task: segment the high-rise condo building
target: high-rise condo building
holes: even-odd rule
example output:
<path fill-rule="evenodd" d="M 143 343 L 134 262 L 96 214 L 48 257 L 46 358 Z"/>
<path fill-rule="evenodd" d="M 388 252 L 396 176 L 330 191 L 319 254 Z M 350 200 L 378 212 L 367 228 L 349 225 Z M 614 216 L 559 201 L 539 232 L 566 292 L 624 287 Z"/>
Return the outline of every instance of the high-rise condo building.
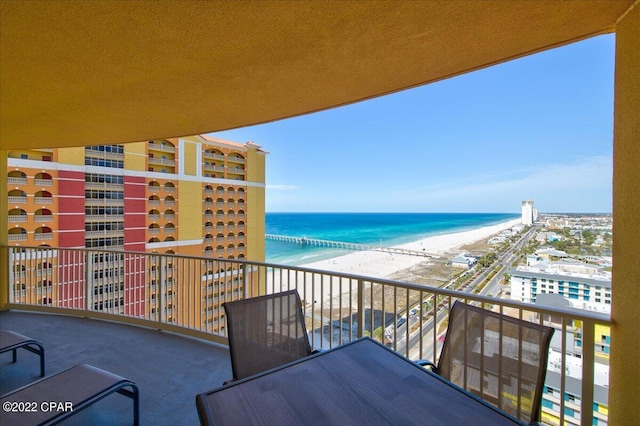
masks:
<path fill-rule="evenodd" d="M 534 218 L 534 212 L 533 201 L 531 200 L 526 200 L 522 202 L 522 216 L 521 223 L 528 226 L 533 224 Z"/>
<path fill-rule="evenodd" d="M 192 136 L 125 144 L 69 148 L 10 151 L 8 157 L 8 203 L 9 241 L 11 245 L 93 249 L 83 261 L 86 269 L 81 276 L 70 276 L 62 269 L 43 274 L 48 263 L 46 249 L 40 259 L 24 259 L 20 270 L 12 271 L 14 290 L 22 297 L 33 299 L 42 305 L 53 304 L 73 308 L 89 304 L 93 310 L 148 317 L 154 309 L 149 301 L 155 299 L 154 290 L 161 288 L 170 296 L 173 265 L 163 264 L 163 287 L 158 286 L 159 265 L 149 265 L 149 256 L 140 256 L 141 262 L 134 262 L 117 253 L 104 254 L 101 250 L 200 256 L 212 259 L 248 259 L 254 261 L 265 261 L 265 152 L 254 142 L 238 143 L 202 135 Z M 83 295 L 69 289 L 87 280 L 94 294 Z M 170 322 L 172 305 L 166 302 L 162 313 Z M 80 264 L 80 259 L 65 259 L 66 264 Z M 54 280 L 60 291 L 48 292 Z M 194 315 L 193 323 L 200 322 L 199 315 Z"/>

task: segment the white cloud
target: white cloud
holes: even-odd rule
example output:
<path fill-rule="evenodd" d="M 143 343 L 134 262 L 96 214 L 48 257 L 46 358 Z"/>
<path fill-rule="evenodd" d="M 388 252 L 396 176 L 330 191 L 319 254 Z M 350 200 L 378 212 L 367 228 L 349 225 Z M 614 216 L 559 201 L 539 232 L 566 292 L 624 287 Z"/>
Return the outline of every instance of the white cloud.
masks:
<path fill-rule="evenodd" d="M 503 175 L 503 179 L 493 180 L 488 176 L 477 176 L 471 181 L 446 181 L 400 194 L 404 199 L 410 199 L 413 206 L 422 206 L 422 211 L 462 210 L 469 211 L 517 211 L 521 200 L 531 198 L 542 211 L 585 212 L 583 211 L 606 212 L 611 211 L 612 189 L 612 158 L 605 156 L 595 156 L 579 159 L 569 163 L 553 163 L 535 167 L 506 169 L 491 177 L 495 179 Z"/>

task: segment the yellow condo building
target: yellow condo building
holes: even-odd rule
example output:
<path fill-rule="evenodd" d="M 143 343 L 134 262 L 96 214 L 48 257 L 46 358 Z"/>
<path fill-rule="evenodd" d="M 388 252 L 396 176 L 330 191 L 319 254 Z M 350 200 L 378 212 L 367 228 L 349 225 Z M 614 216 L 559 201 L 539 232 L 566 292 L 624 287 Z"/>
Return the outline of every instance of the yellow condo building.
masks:
<path fill-rule="evenodd" d="M 202 302 L 203 312 L 188 312 L 183 306 L 195 297 L 215 299 L 226 291 L 233 298 L 242 291 L 247 278 L 236 273 L 226 277 L 224 259 L 246 259 L 263 263 L 265 254 L 265 152 L 254 142 L 238 143 L 201 135 L 118 145 L 104 145 L 75 148 L 40 149 L 9 151 L 7 160 L 8 236 L 10 246 L 44 247 L 37 258 L 25 256 L 11 278 L 16 296 L 26 302 L 44 305 L 54 304 L 76 308 L 87 306 L 98 311 L 148 317 L 157 316 L 169 322 L 178 321 L 217 332 L 221 323 L 217 304 Z M 86 259 L 75 259 L 71 250 L 63 263 L 70 266 L 84 263 L 83 273 L 71 273 L 62 268 L 46 268 L 51 262 L 48 246 L 72 249 L 85 248 Z M 184 282 L 173 282 L 174 271 L 181 266 L 177 258 L 156 258 L 142 253 L 151 253 L 202 256 L 212 260 L 202 261 L 201 270 L 182 275 Z M 138 258 L 103 252 L 103 249 L 141 253 Z M 82 294 L 85 283 L 94 294 Z M 64 250 L 56 256 L 66 256 Z"/>

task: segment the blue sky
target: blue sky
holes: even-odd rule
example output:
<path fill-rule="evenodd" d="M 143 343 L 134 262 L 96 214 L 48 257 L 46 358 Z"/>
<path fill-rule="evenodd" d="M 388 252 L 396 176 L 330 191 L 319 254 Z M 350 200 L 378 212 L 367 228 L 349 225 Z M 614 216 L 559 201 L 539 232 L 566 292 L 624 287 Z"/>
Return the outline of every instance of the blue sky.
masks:
<path fill-rule="evenodd" d="M 253 141 L 268 151 L 266 178 L 266 212 L 519 212 L 522 200 L 531 198 L 540 212 L 612 212 L 613 81 L 615 39 L 613 35 L 605 35 L 421 87 L 343 107 L 276 122 L 211 134 L 218 137 L 239 142 Z"/>

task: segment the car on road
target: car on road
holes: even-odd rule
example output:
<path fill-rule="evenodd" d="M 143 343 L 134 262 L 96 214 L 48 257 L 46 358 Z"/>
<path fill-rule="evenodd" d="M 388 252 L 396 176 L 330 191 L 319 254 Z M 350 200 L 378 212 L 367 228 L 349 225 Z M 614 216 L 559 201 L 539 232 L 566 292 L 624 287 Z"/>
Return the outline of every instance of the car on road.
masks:
<path fill-rule="evenodd" d="M 397 323 L 397 327 L 399 327 L 406 323 L 407 319 L 406 316 L 402 316 L 398 319 Z"/>

